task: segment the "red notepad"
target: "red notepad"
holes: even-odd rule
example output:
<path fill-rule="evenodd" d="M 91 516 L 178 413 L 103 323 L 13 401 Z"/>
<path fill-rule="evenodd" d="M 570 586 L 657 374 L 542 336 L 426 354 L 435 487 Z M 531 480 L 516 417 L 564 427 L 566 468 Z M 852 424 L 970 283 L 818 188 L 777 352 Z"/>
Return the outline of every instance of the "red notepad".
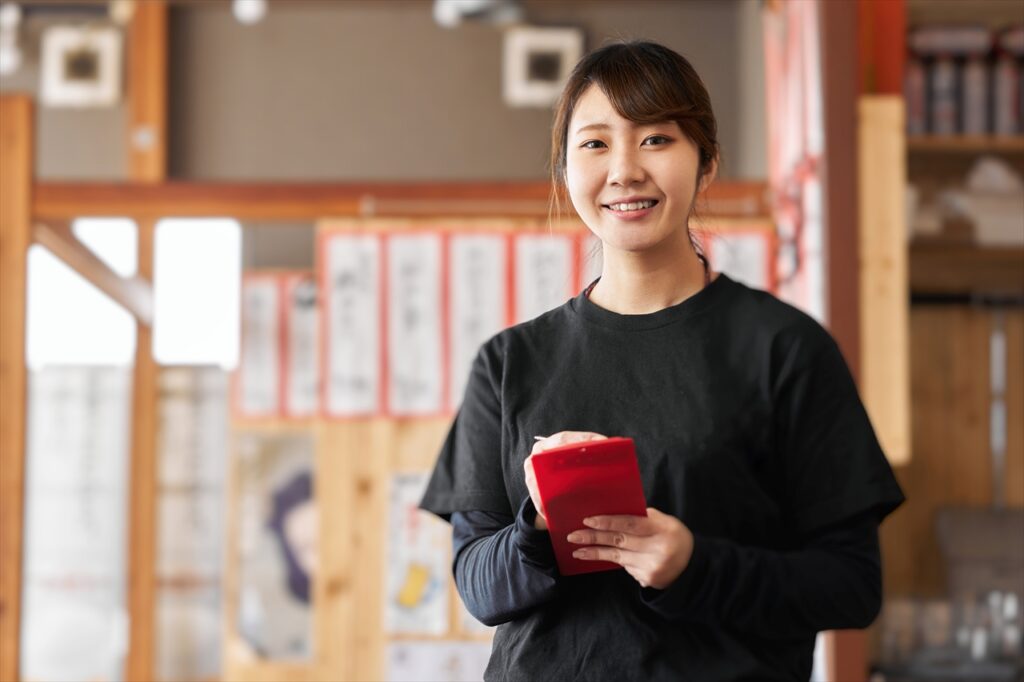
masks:
<path fill-rule="evenodd" d="M 560 573 L 568 575 L 618 569 L 619 565 L 604 561 L 586 561 L 572 558 L 573 551 L 583 546 L 569 543 L 565 537 L 573 531 L 586 528 L 582 522 L 585 517 L 600 515 L 629 515 L 646 516 L 646 506 L 633 440 L 629 438 L 611 438 L 604 440 L 571 444 L 537 454 L 532 459 L 538 488 Z"/>

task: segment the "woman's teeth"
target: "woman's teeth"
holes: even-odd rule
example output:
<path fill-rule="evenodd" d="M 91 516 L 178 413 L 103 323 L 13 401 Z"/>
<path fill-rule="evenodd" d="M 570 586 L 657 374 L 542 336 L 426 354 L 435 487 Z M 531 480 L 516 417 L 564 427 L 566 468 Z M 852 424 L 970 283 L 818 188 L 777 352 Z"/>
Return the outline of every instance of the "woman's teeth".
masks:
<path fill-rule="evenodd" d="M 647 200 L 645 201 L 613 204 L 609 205 L 609 208 L 616 211 L 631 211 L 653 207 L 657 202 L 653 200 Z"/>

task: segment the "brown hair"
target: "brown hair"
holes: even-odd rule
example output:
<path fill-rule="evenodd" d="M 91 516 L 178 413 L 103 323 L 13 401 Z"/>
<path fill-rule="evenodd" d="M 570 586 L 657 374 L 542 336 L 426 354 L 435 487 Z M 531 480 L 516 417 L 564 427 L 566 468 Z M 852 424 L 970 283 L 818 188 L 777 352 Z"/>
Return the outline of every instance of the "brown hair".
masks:
<path fill-rule="evenodd" d="M 697 147 L 699 154 L 697 182 L 710 170 L 712 163 L 718 159 L 717 125 L 706 88 L 689 61 L 674 51 L 653 42 L 638 41 L 611 44 L 590 53 L 578 63 L 569 77 L 556 107 L 553 127 L 550 163 L 552 182 L 552 207 L 560 206 L 567 200 L 566 175 L 566 161 L 568 129 L 577 101 L 590 85 L 595 85 L 603 91 L 618 114 L 631 121 L 642 124 L 675 121 L 683 132 Z"/>

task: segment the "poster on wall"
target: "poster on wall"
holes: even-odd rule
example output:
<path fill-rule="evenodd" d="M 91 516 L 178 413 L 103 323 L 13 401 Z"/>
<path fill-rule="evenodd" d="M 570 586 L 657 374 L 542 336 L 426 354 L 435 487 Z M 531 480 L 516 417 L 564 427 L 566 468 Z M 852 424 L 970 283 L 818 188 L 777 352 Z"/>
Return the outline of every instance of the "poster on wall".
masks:
<path fill-rule="evenodd" d="M 388 312 L 388 412 L 393 415 L 437 414 L 442 410 L 443 372 L 442 324 L 442 237 L 438 234 L 426 233 L 392 234 L 387 240 Z"/>
<path fill-rule="evenodd" d="M 723 233 L 717 233 L 704 240 L 706 255 L 713 270 L 725 273 L 732 279 L 750 287 L 766 291 L 773 291 L 773 278 L 774 256 L 772 249 L 772 234 L 766 231 L 751 230 L 747 231 L 731 230 Z"/>
<path fill-rule="evenodd" d="M 389 502 L 389 532 L 384 617 L 385 632 L 396 634 L 418 634 L 441 635 L 448 631 L 449 609 L 448 579 L 451 536 L 448 525 L 417 507 L 426 487 L 428 473 L 398 473 L 392 477 Z"/>
<path fill-rule="evenodd" d="M 237 408 L 241 416 L 247 417 L 276 416 L 279 412 L 279 404 L 281 373 L 280 356 L 281 352 L 280 287 L 276 277 L 251 275 L 244 278 L 242 289 L 242 306 L 241 355 L 239 363 L 238 378 Z"/>
<path fill-rule="evenodd" d="M 237 505 L 238 533 L 235 546 L 238 581 L 237 621 L 240 636 L 260 657 L 275 659 L 303 659 L 313 655 L 313 591 L 318 563 L 319 519 L 315 502 L 314 457 L 314 438 L 308 434 L 287 434 L 244 433 L 236 437 L 239 490 Z"/>
<path fill-rule="evenodd" d="M 507 304 L 508 286 L 507 259 L 507 239 L 501 234 L 456 234 L 449 239 L 450 310 L 449 331 L 450 408 L 455 410 L 461 402 L 472 363 L 481 345 L 505 326 L 508 318 Z"/>
<path fill-rule="evenodd" d="M 564 303 L 574 295 L 576 283 L 574 276 L 575 267 L 574 239 L 567 235 L 530 234 L 516 236 L 515 241 L 515 319 L 517 323 L 529 320 Z"/>
<path fill-rule="evenodd" d="M 381 372 L 381 347 L 380 312 L 381 308 L 380 275 L 381 245 L 378 236 L 367 234 L 339 234 L 329 234 L 324 240 L 323 281 L 327 360 L 326 375 L 326 413 L 332 416 L 348 416 L 374 414 L 380 410 Z"/>
<path fill-rule="evenodd" d="M 312 273 L 285 274 L 283 288 L 286 342 L 284 413 L 291 417 L 306 417 L 314 415 L 319 411 L 320 385 L 318 337 L 319 339 L 319 313 L 316 282 Z"/>
<path fill-rule="evenodd" d="M 474 682 L 482 679 L 491 653 L 491 643 L 479 642 L 459 642 L 449 641 L 417 642 L 394 642 L 388 645 L 387 654 L 387 682 Z"/>

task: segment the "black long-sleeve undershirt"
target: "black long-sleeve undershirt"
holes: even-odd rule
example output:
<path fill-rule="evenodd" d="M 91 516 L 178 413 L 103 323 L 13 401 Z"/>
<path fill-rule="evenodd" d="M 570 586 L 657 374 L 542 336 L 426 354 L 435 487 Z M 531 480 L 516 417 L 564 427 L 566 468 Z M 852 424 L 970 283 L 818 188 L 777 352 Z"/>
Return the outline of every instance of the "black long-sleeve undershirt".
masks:
<path fill-rule="evenodd" d="M 870 511 L 821 530 L 805 539 L 798 550 L 782 551 L 742 546 L 729 540 L 696 535 L 690 564 L 674 583 L 663 590 L 648 588 L 641 590 L 643 602 L 666 620 L 706 622 L 766 638 L 802 637 L 822 630 L 866 627 L 876 618 L 881 605 L 881 575 L 876 512 Z M 452 513 L 454 572 L 457 588 L 469 612 L 484 624 L 494 625 L 516 619 L 557 596 L 559 576 L 547 532 L 534 528 L 535 510 L 527 497 L 514 519 L 505 514 L 477 511 Z"/>

